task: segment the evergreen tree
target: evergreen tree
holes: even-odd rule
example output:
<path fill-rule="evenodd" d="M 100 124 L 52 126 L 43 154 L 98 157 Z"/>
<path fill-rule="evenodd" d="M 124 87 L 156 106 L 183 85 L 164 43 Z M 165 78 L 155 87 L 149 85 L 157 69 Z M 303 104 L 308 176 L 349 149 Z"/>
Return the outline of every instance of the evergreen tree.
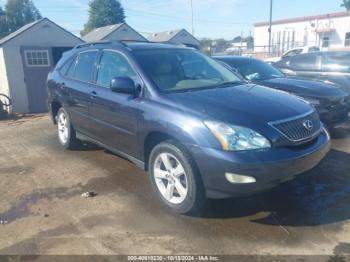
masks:
<path fill-rule="evenodd" d="M 6 21 L 5 13 L 0 5 L 0 39 L 8 34 L 8 29 Z"/>
<path fill-rule="evenodd" d="M 27 24 L 42 18 L 42 17 L 39 11 L 35 6 L 32 0 L 8 0 L 5 6 L 5 14 L 7 22 L 8 28 L 8 30 L 10 33 L 15 31 L 21 27 Z"/>
<path fill-rule="evenodd" d="M 341 6 L 346 8 L 347 11 L 350 11 L 350 0 L 343 0 L 343 4 Z"/>
<path fill-rule="evenodd" d="M 82 36 L 90 32 L 94 29 L 100 27 L 121 23 L 125 22 L 125 18 L 124 9 L 118 0 L 91 0 L 89 4 L 89 18 L 87 23 L 85 24 L 84 29 L 81 33 Z"/>

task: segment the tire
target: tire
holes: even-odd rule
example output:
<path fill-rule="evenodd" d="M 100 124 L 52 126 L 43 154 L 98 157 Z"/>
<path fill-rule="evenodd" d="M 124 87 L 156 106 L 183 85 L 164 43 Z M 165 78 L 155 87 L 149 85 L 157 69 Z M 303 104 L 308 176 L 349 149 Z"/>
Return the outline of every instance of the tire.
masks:
<path fill-rule="evenodd" d="M 66 149 L 76 149 L 79 144 L 79 142 L 76 137 L 76 133 L 69 119 L 68 113 L 66 111 L 62 106 L 58 111 L 57 114 L 57 120 L 56 118 L 58 134 L 58 139 L 61 145 Z"/>
<path fill-rule="evenodd" d="M 198 212 L 205 202 L 206 198 L 203 184 L 198 170 L 194 162 L 186 149 L 180 144 L 174 141 L 170 140 L 162 143 L 154 147 L 150 155 L 149 162 L 149 168 L 150 178 L 153 189 L 162 202 L 168 207 L 181 214 L 192 214 Z M 167 162 L 166 165 L 163 163 Z"/>

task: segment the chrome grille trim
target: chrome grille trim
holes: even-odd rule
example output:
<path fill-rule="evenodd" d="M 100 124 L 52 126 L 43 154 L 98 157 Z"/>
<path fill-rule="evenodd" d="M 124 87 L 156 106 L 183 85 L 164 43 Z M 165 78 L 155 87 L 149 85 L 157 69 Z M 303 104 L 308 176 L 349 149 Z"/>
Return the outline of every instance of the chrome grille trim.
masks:
<path fill-rule="evenodd" d="M 267 123 L 281 134 L 288 140 L 295 143 L 300 142 L 305 142 L 309 141 L 313 139 L 319 135 L 322 129 L 322 125 L 318 115 L 316 111 L 313 110 L 301 115 Z M 303 125 L 302 120 L 312 120 L 314 124 L 313 130 L 308 131 Z"/>

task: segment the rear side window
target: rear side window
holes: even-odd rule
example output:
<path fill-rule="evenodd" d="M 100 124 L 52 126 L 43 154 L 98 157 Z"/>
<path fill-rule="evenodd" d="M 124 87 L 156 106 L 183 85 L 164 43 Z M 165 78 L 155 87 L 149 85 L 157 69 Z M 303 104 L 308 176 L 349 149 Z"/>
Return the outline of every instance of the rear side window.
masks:
<path fill-rule="evenodd" d="M 67 75 L 68 69 L 70 69 L 70 68 L 74 59 L 75 62 L 75 58 L 70 58 L 70 60 L 69 58 L 67 62 L 66 60 L 66 63 L 59 69 L 61 70 L 59 70 L 62 75 Z"/>
<path fill-rule="evenodd" d="M 96 51 L 86 51 L 88 52 L 83 52 L 79 54 L 77 63 L 76 64 L 74 72 L 74 78 L 81 81 L 87 82 L 91 82 L 93 77 L 93 73 L 95 68 L 98 52 Z"/>

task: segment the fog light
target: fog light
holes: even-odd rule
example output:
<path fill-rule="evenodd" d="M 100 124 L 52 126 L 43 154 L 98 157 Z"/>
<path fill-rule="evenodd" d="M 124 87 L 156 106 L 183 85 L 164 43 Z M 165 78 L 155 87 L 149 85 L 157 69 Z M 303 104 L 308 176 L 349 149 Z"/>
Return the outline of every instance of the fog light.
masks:
<path fill-rule="evenodd" d="M 225 176 L 227 180 L 231 183 L 236 184 L 244 184 L 255 183 L 256 181 L 256 179 L 254 177 L 241 175 L 229 173 L 225 173 Z"/>

